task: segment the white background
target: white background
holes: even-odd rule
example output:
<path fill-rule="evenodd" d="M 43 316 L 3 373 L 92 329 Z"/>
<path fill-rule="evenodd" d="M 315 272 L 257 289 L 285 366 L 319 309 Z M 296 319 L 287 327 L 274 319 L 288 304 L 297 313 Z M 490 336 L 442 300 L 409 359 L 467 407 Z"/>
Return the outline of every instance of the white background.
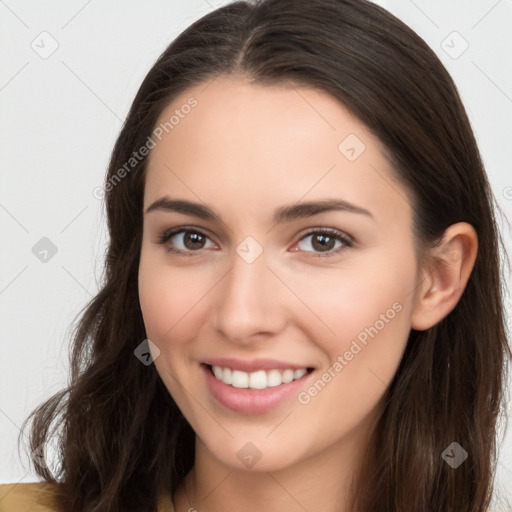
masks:
<path fill-rule="evenodd" d="M 32 1 L 0 0 L 0 225 L 2 234 L 0 260 L 0 483 L 37 481 L 24 455 L 20 463 L 15 447 L 20 425 L 34 407 L 67 384 L 70 326 L 81 308 L 97 291 L 106 241 L 106 227 L 102 203 L 93 196 L 93 190 L 102 184 L 111 150 L 138 87 L 155 60 L 177 34 L 212 9 L 228 3 L 203 0 L 154 0 L 143 2 L 114 0 Z M 470 116 L 494 191 L 508 218 L 512 220 L 512 66 L 512 2 L 508 0 L 384 0 L 379 2 L 417 31 L 437 53 L 454 78 Z M 501 456 L 497 478 L 499 489 L 512 482 L 512 426 L 501 444 Z M 32 252 L 33 246 L 45 236 L 57 247 L 57 253 L 44 264 Z M 512 256 L 510 230 L 504 227 L 504 238 Z M 53 44 L 59 46 L 51 56 L 44 55 Z M 509 319 L 512 305 L 507 299 Z"/>

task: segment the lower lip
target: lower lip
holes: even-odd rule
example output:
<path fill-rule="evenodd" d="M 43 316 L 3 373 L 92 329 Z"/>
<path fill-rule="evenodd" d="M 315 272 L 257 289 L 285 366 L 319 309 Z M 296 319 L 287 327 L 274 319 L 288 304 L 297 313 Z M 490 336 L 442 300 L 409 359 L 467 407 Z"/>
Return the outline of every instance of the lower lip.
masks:
<path fill-rule="evenodd" d="M 293 395 L 297 395 L 304 387 L 305 382 L 314 372 L 308 373 L 299 379 L 281 385 L 260 390 L 255 390 L 247 388 L 237 388 L 226 384 L 215 377 L 211 372 L 208 366 L 201 364 L 201 368 L 205 375 L 208 387 L 211 393 L 220 404 L 229 409 L 240 413 L 251 414 L 258 414 L 266 412 L 282 404 Z"/>

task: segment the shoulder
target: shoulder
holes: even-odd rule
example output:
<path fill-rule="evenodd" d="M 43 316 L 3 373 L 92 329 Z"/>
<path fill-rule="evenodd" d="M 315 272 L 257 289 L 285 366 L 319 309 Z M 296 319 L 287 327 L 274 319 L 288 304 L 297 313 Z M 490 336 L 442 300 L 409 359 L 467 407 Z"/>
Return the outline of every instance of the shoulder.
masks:
<path fill-rule="evenodd" d="M 167 493 L 160 495 L 160 497 L 158 503 L 158 512 L 175 512 L 171 495 Z M 0 508 L 0 512 L 2 512 L 1 510 Z"/>
<path fill-rule="evenodd" d="M 42 482 L 37 483 L 26 483 L 0 484 L 0 512 L 60 512 L 55 498 L 57 490 L 55 485 Z M 160 497 L 158 504 L 158 512 L 175 512 L 170 494 L 165 494 Z"/>
<path fill-rule="evenodd" d="M 56 493 L 56 485 L 43 482 L 37 483 L 24 483 L 4 484 L 0 485 L 0 512 L 57 512 L 59 511 L 55 497 Z"/>

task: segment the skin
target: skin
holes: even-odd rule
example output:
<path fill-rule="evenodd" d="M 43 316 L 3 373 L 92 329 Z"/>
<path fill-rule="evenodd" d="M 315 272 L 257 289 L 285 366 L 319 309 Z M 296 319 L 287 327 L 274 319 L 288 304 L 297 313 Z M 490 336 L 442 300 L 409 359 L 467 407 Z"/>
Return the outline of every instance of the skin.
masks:
<path fill-rule="evenodd" d="M 182 484 L 173 497 L 177 512 L 193 507 L 201 512 L 234 510 L 259 511 L 348 510 L 349 487 L 382 407 L 382 398 L 399 365 L 411 328 L 422 330 L 436 324 L 454 308 L 463 291 L 475 261 L 478 241 L 474 229 L 464 222 L 448 227 L 443 243 L 421 269 L 412 233 L 412 209 L 408 192 L 395 181 L 379 141 L 335 99 L 323 92 L 301 87 L 251 85 L 244 77 L 222 76 L 209 84 L 193 87 L 174 100 L 160 116 L 163 122 L 192 95 L 199 103 L 150 151 L 144 195 L 144 210 L 163 196 L 206 204 L 217 213 L 218 219 L 204 220 L 188 214 L 158 210 L 145 213 L 139 275 L 139 296 L 148 338 L 159 348 L 156 370 L 196 433 L 196 464 L 185 480 L 190 502 Z M 362 331 L 373 325 L 397 302 L 402 308 L 306 405 L 299 402 L 296 395 L 269 412 L 249 415 L 224 409 L 209 393 L 198 363 L 210 357 L 273 358 L 316 368 L 304 383 L 305 392 L 343 354 Z M 369 211 L 372 216 L 345 211 L 330 211 L 277 225 L 271 219 L 276 208 L 300 202 L 341 198 Z M 354 244 L 335 254 L 342 241 L 333 242 L 324 251 L 308 230 L 330 227 L 354 238 Z M 164 231 L 179 226 L 200 230 L 207 238 L 187 244 L 182 232 L 163 244 L 155 243 Z M 250 264 L 235 251 L 248 235 L 254 238 L 264 251 Z M 337 147 L 350 134 L 355 134 L 366 149 L 352 162 Z M 249 441 L 258 448 L 262 458 L 250 469 L 236 455 Z M 192 256 L 169 253 L 165 247 L 178 248 Z"/>

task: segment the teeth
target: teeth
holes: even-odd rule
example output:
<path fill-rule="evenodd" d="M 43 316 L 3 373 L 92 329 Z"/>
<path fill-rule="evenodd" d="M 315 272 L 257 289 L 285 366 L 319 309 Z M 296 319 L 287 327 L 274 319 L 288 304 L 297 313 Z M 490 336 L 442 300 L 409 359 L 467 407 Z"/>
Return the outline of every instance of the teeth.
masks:
<path fill-rule="evenodd" d="M 236 370 L 232 370 L 232 386 L 238 388 L 248 388 L 249 386 L 249 375 L 248 373 Z"/>
<path fill-rule="evenodd" d="M 301 378 L 303 376 L 307 373 L 307 369 L 300 369 L 294 371 L 294 380 Z"/>
<path fill-rule="evenodd" d="M 231 385 L 232 383 L 232 370 L 228 368 L 224 368 L 223 373 L 222 380 L 227 384 Z"/>
<path fill-rule="evenodd" d="M 266 377 L 267 375 L 267 387 L 274 387 L 280 385 L 282 382 L 281 373 L 279 370 L 275 369 L 267 372 Z"/>
<path fill-rule="evenodd" d="M 260 390 L 281 385 L 303 377 L 307 372 L 306 368 L 294 370 L 292 369 L 280 370 L 276 369 L 268 370 L 260 370 L 250 373 L 217 366 L 212 366 L 213 373 L 216 378 L 227 384 L 237 388 L 246 388 Z"/>
<path fill-rule="evenodd" d="M 267 376 L 265 370 L 261 370 L 248 374 L 248 387 L 255 389 L 265 389 L 267 386 Z"/>
<path fill-rule="evenodd" d="M 294 370 L 288 369 L 284 371 L 281 378 L 283 383 L 287 383 L 291 382 L 294 378 Z"/>

